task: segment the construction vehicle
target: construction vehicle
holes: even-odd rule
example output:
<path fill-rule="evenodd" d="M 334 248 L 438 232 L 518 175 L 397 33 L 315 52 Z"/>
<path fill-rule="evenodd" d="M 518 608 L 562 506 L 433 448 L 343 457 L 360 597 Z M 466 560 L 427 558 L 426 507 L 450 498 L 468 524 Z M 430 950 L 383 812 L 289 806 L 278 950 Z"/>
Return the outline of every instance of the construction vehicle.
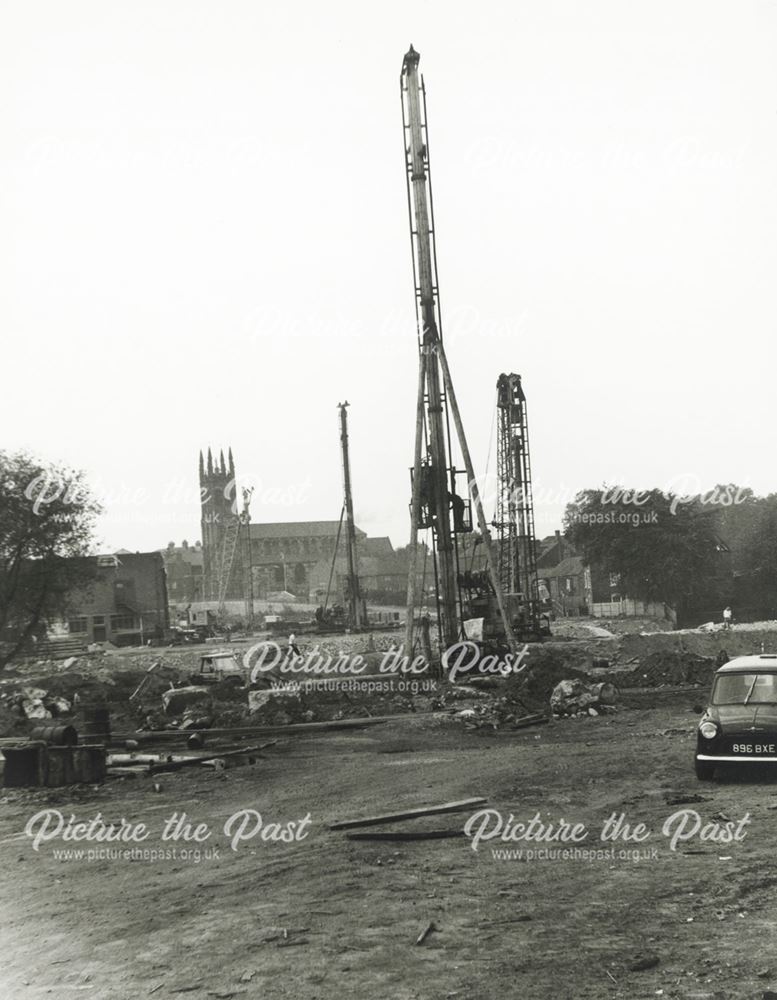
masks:
<path fill-rule="evenodd" d="M 209 653 L 200 657 L 199 671 L 189 677 L 191 683 L 196 685 L 211 684 L 226 681 L 242 686 L 248 684 L 250 680 L 247 668 L 240 662 L 239 654 L 221 651 Z"/>
<path fill-rule="evenodd" d="M 410 558 L 405 645 L 408 652 L 414 648 L 416 636 L 417 560 L 419 530 L 431 530 L 438 632 L 441 649 L 450 648 L 467 634 L 463 623 L 471 614 L 472 595 L 461 590 L 466 577 L 459 563 L 458 536 L 473 529 L 470 503 L 458 490 L 458 476 L 465 475 L 486 559 L 490 587 L 507 649 L 512 652 L 515 642 L 497 568 L 497 564 L 443 344 L 430 172 L 425 87 L 418 70 L 420 56 L 411 45 L 403 60 L 400 82 L 405 166 L 410 227 L 419 354 L 419 367 L 411 509 Z M 464 470 L 457 470 L 452 461 L 451 417 L 464 463 Z"/>
<path fill-rule="evenodd" d="M 217 634 L 218 618 L 216 614 L 211 610 L 205 609 L 197 611 L 187 610 L 187 615 L 189 628 L 195 630 L 199 638 L 202 642 L 209 638 L 213 638 Z"/>

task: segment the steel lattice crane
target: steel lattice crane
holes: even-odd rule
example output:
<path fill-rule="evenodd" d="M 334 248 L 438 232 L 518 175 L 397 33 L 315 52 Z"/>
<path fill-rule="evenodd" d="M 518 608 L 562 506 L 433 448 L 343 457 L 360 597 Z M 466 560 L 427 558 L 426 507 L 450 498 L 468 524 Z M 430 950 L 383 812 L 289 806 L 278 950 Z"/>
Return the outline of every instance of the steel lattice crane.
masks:
<path fill-rule="evenodd" d="M 224 621 L 226 614 L 226 602 L 234 566 L 241 530 L 245 532 L 250 546 L 250 502 L 253 492 L 253 488 L 243 490 L 243 508 L 239 513 L 235 513 L 226 525 L 221 554 L 217 572 L 217 615 L 220 621 Z M 246 594 L 246 608 L 247 626 L 253 612 L 252 581 L 249 581 L 249 587 Z"/>
<path fill-rule="evenodd" d="M 542 617 L 538 595 L 537 562 L 526 400 L 519 374 L 500 374 L 497 384 L 498 437 L 497 446 L 497 501 L 494 525 L 498 541 L 499 578 L 514 620 L 516 632 L 523 638 L 539 637 L 549 631 Z"/>

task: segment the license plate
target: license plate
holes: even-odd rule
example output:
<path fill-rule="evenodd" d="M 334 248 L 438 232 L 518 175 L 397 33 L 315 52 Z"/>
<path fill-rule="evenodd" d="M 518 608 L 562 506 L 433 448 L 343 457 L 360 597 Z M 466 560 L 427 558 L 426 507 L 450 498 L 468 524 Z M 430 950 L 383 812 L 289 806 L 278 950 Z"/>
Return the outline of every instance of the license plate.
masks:
<path fill-rule="evenodd" d="M 732 745 L 732 752 L 736 754 L 759 755 L 766 755 L 771 754 L 773 755 L 777 753 L 777 744 L 772 743 L 766 744 L 752 743 L 736 743 Z"/>

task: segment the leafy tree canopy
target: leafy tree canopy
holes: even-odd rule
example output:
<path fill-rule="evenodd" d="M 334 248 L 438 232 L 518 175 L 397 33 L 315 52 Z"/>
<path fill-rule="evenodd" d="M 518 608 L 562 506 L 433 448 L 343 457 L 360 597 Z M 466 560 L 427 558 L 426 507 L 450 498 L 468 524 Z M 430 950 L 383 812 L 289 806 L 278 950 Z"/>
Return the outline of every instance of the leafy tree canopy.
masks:
<path fill-rule="evenodd" d="M 715 506 L 703 503 L 698 497 L 682 497 L 656 489 L 635 491 L 617 486 L 583 490 L 567 508 L 564 521 L 566 534 L 589 563 L 599 565 L 620 576 L 620 587 L 625 596 L 644 601 L 665 601 L 671 604 L 709 594 L 718 576 L 720 565 L 720 544 Z"/>
<path fill-rule="evenodd" d="M 66 614 L 68 593 L 87 583 L 92 573 L 89 563 L 75 557 L 88 555 L 92 543 L 94 522 L 101 508 L 88 489 L 83 472 L 42 462 L 23 452 L 11 453 L 0 451 L 0 670 L 38 631 L 46 620 Z"/>

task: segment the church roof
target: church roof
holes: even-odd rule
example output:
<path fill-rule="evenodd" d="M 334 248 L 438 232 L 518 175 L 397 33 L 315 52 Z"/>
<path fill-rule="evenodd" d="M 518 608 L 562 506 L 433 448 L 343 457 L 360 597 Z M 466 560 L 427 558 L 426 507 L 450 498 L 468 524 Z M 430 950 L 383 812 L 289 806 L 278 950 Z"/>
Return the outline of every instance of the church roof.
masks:
<path fill-rule="evenodd" d="M 327 521 L 251 523 L 250 528 L 251 538 L 260 539 L 279 538 L 336 537 L 339 524 L 338 520 Z M 356 527 L 356 537 L 366 537 L 364 532 Z"/>

